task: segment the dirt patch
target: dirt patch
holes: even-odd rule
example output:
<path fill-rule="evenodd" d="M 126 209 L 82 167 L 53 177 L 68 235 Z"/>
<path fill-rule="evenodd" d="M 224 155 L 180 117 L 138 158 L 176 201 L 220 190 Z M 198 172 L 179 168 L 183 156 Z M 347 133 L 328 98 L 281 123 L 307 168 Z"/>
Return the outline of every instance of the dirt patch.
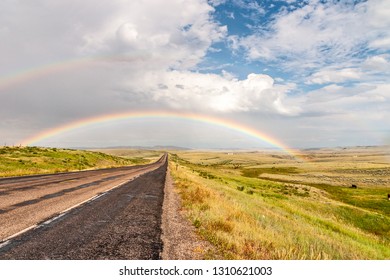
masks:
<path fill-rule="evenodd" d="M 162 233 L 163 249 L 161 258 L 167 260 L 200 260 L 205 258 L 205 253 L 212 247 L 209 243 L 201 239 L 196 235 L 194 227 L 185 219 L 183 211 L 181 208 L 181 200 L 174 188 L 174 184 L 169 172 L 169 168 L 168 167 L 165 184 L 165 190 L 163 206 L 162 227 Z"/>

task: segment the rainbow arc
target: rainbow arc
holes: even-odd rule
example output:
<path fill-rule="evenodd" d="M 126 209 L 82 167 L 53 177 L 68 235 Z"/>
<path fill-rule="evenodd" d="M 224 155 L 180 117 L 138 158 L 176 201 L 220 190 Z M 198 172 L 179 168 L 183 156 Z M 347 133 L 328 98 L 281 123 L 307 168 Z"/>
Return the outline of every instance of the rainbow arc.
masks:
<path fill-rule="evenodd" d="M 127 112 L 103 115 L 82 119 L 52 128 L 41 132 L 21 141 L 21 145 L 27 146 L 31 146 L 41 141 L 60 134 L 69 131 L 90 125 L 115 121 L 119 120 L 136 119 L 161 118 L 171 118 L 189 120 L 195 121 L 226 128 L 243 134 L 256 139 L 264 143 L 270 144 L 274 147 L 279 149 L 296 158 L 303 159 L 297 150 L 290 148 L 280 141 L 272 136 L 259 131 L 253 128 L 231 120 L 218 118 L 216 117 L 206 115 L 189 113 L 161 111 L 140 111 L 138 112 Z"/>

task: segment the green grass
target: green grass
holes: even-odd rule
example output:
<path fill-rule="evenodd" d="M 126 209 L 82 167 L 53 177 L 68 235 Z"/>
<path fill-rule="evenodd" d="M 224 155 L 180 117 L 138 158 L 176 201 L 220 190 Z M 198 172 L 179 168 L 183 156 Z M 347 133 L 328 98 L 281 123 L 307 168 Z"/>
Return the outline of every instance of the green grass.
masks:
<path fill-rule="evenodd" d="M 37 174 L 63 172 L 89 169 L 106 168 L 145 163 L 141 158 L 127 159 L 105 154 L 100 152 L 96 152 L 80 150 L 34 147 L 11 147 L 5 146 L 0 148 L 0 177 L 16 176 Z"/>
<path fill-rule="evenodd" d="M 268 168 L 246 168 L 242 169 L 242 175 L 248 177 L 256 178 L 260 176 L 260 175 L 264 173 L 271 174 L 295 174 L 299 173 L 298 168 L 294 167 L 272 167 Z"/>
<path fill-rule="evenodd" d="M 235 155 L 234 161 L 243 165 L 238 169 L 229 162 L 215 166 L 228 156 L 222 153 L 220 157 L 205 153 L 194 153 L 194 158 L 188 153 L 170 154 L 170 168 L 178 191 L 182 198 L 183 207 L 187 216 L 202 237 L 214 245 L 214 251 L 206 254 L 207 258 L 242 259 L 390 259 L 390 203 L 386 198 L 390 186 L 372 187 L 360 186 L 356 189 L 322 183 L 301 183 L 294 180 L 289 181 L 287 175 L 283 180 L 258 178 L 262 173 L 288 175 L 303 174 L 309 171 L 317 172 L 319 162 L 293 167 L 284 161 L 278 166 L 262 166 L 262 157 L 256 162 L 254 155 Z M 205 159 L 210 161 L 207 165 Z"/>
<path fill-rule="evenodd" d="M 390 216 L 390 201 L 387 200 L 387 195 L 390 190 L 388 187 L 372 187 L 353 189 L 346 187 L 326 185 L 327 184 L 309 184 L 315 187 L 321 189 L 325 191 L 334 199 L 343 202 L 352 206 L 358 207 L 364 209 L 371 210 L 384 215 Z"/>
<path fill-rule="evenodd" d="M 356 208 L 344 206 L 340 206 L 335 209 L 335 212 L 344 222 L 359 228 L 367 232 L 384 238 L 388 241 L 390 241 L 390 220 L 389 216 L 385 216 L 380 214 L 365 211 L 360 208 Z"/>
<path fill-rule="evenodd" d="M 390 202 L 387 198 L 387 194 L 390 192 L 390 188 L 385 186 L 381 187 L 360 187 L 356 189 L 351 188 L 343 186 L 338 186 L 320 183 L 306 183 L 307 186 L 313 187 L 324 191 L 334 200 L 338 201 L 357 207 L 364 209 L 371 210 L 384 215 L 390 216 Z M 283 180 L 272 180 L 276 182 L 281 182 L 290 183 L 289 181 Z"/>

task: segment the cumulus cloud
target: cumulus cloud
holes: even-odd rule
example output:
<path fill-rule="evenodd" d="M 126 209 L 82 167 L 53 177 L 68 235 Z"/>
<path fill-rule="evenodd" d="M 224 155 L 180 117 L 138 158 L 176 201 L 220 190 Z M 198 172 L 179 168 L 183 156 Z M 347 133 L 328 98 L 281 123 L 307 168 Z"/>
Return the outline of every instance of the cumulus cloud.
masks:
<path fill-rule="evenodd" d="M 4 0 L 0 5 L 0 33 L 3 42 L 8 42 L 0 45 L 0 52 L 9 54 L 0 59 L 3 66 L 16 61 L 21 64 L 42 64 L 55 60 L 61 60 L 72 57 L 78 57 L 126 54 L 130 55 L 141 51 L 147 53 L 151 59 L 147 62 L 155 67 L 188 69 L 195 66 L 202 60 L 210 46 L 215 42 L 219 41 L 225 36 L 226 28 L 214 21 L 212 14 L 215 9 L 205 1 L 197 0 L 167 0 L 145 1 L 138 0 L 130 1 L 115 0 L 108 2 L 96 3 L 96 1 L 88 0 L 82 2 L 74 0 L 53 2 L 48 0 L 44 0 L 33 3 L 10 3 Z M 19 69 L 22 65 L 16 65 Z"/>
<path fill-rule="evenodd" d="M 202 60 L 210 46 L 215 42 L 219 41 L 225 36 L 226 28 L 215 22 L 211 16 L 213 8 L 204 1 L 182 0 L 171 0 L 167 1 L 159 0 L 157 1 L 131 1 L 125 5 L 119 5 L 118 10 L 105 20 L 100 28 L 83 36 L 84 44 L 81 49 L 83 53 L 92 54 L 103 52 L 109 53 L 118 52 L 131 53 L 135 51 L 144 51 L 150 54 L 153 59 L 148 62 L 158 67 L 188 69 L 195 66 Z"/>
<path fill-rule="evenodd" d="M 151 72 L 146 75 L 137 78 L 137 84 L 127 81 L 124 85 L 128 92 L 139 92 L 156 102 L 166 104 L 172 108 L 181 109 L 186 109 L 202 111 L 227 112 L 236 112 L 259 111 L 265 113 L 287 115 L 294 115 L 299 113 L 299 107 L 288 103 L 287 94 L 295 85 L 275 85 L 273 80 L 270 76 L 261 74 L 249 74 L 246 79 L 239 80 L 229 73 L 224 71 L 222 75 L 214 74 L 207 74 L 185 71 L 168 71 L 166 72 Z"/>

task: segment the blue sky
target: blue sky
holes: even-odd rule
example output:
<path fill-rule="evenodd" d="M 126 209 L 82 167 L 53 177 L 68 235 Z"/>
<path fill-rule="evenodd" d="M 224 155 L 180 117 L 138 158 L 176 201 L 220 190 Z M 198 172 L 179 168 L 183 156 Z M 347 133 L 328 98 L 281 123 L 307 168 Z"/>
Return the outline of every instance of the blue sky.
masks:
<path fill-rule="evenodd" d="M 238 122 L 270 135 L 293 147 L 347 146 L 354 145 L 377 145 L 390 143 L 390 18 L 390 2 L 385 0 L 357 1 L 322 1 L 188 0 L 112 1 L 102 2 L 69 0 L 52 2 L 48 0 L 25 2 L 9 0 L 0 2 L 0 126 L 0 136 L 4 143 L 14 144 L 41 131 L 80 119 L 118 112 L 158 110 L 204 114 Z M 117 136 L 115 140 L 107 139 L 107 127 L 88 129 L 78 134 L 60 135 L 39 144 L 60 146 L 148 145 L 171 144 L 203 148 L 224 147 L 253 148 L 264 145 L 232 131 L 219 131 L 218 136 L 212 134 L 216 127 L 204 127 L 179 121 L 174 125 L 165 126 L 164 122 L 146 123 L 144 128 L 130 121 L 125 126 L 134 133 L 123 133 L 123 125 L 113 124 L 109 131 Z M 44 69 L 41 75 L 22 76 L 24 70 Z M 147 131 L 157 131 L 152 139 Z M 49 65 L 67 65 L 67 67 L 57 67 Z"/>

